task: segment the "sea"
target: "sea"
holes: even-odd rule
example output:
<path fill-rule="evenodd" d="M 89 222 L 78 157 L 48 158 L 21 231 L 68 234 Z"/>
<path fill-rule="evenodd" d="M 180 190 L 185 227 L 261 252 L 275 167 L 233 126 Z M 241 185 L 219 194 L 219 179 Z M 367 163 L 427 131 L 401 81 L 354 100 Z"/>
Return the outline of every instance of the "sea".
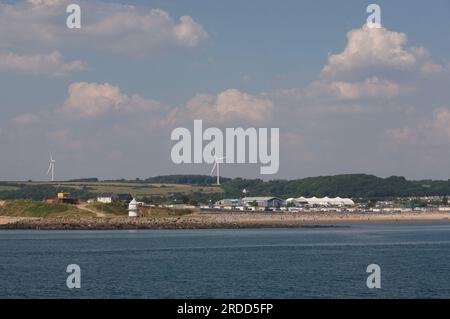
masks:
<path fill-rule="evenodd" d="M 397 222 L 377 223 L 360 223 L 320 224 L 316 227 L 276 229 L 254 229 L 98 231 L 39 231 L 0 230 L 0 299 L 13 298 L 229 298 L 450 298 L 450 222 Z M 367 279 L 373 274 L 369 265 L 379 265 L 379 288 L 368 288 Z M 69 288 L 67 282 L 72 273 L 68 265 L 79 266 L 79 288 Z"/>

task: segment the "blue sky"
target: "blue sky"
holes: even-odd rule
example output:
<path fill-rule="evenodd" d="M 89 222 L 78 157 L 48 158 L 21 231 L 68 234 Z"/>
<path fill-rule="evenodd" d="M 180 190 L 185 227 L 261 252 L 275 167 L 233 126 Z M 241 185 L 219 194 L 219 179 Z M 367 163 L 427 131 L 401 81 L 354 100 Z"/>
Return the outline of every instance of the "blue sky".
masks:
<path fill-rule="evenodd" d="M 210 165 L 174 165 L 170 159 L 170 131 L 177 126 L 191 127 L 195 114 L 205 114 L 204 122 L 217 127 L 243 126 L 280 127 L 281 139 L 280 172 L 273 176 L 259 176 L 259 165 L 224 165 L 223 175 L 264 178 L 290 178 L 343 173 L 372 173 L 380 176 L 403 175 L 409 178 L 449 179 L 450 133 L 445 124 L 450 118 L 450 40 L 450 1 L 376 1 L 381 6 L 383 31 L 371 35 L 372 41 L 364 42 L 367 1 L 126 1 L 132 8 L 110 1 L 32 0 L 28 1 L 0 1 L 0 106 L 3 112 L 0 120 L 1 180 L 44 179 L 50 150 L 57 160 L 57 179 L 91 176 L 106 178 L 130 178 L 175 173 L 209 174 Z M 65 7 L 74 1 L 82 7 L 82 29 L 69 31 L 65 26 Z M 238 111 L 231 116 L 222 111 L 220 101 L 234 101 Z M 252 121 L 246 107 L 269 115 L 263 120 Z M 183 26 L 187 31 L 180 36 L 176 30 Z M 238 103 L 250 97 L 253 104 Z M 346 34 L 353 30 L 355 36 L 350 40 Z M 354 56 L 346 48 L 358 50 Z M 160 11 L 151 15 L 152 8 Z M 322 71 L 328 66 L 331 72 Z"/>

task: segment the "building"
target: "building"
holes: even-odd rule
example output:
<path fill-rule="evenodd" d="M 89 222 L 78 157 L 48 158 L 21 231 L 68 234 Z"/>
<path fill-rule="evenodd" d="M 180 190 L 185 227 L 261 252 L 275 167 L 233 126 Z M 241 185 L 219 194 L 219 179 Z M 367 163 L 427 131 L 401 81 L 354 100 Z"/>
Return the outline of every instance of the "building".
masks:
<path fill-rule="evenodd" d="M 124 203 L 128 204 L 133 200 L 133 196 L 131 194 L 127 193 L 120 193 L 118 194 L 117 195 L 118 201 Z"/>
<path fill-rule="evenodd" d="M 114 193 L 102 193 L 97 197 L 97 201 L 103 203 L 113 203 L 119 201 L 118 195 Z"/>
<path fill-rule="evenodd" d="M 282 199 L 275 197 L 243 197 L 241 201 L 242 205 L 247 206 L 252 206 L 268 208 L 279 208 L 284 205 L 284 201 Z"/>
<path fill-rule="evenodd" d="M 116 194 L 118 193 L 102 193 L 97 197 L 97 201 L 103 203 L 113 203 L 120 202 L 125 203 L 127 204 L 131 202 L 133 198 L 131 194 L 127 193 L 122 193 Z"/>
<path fill-rule="evenodd" d="M 293 205 L 297 207 L 310 206 L 330 206 L 337 207 L 348 206 L 352 206 L 356 204 L 351 199 L 347 198 L 342 198 L 338 197 L 334 198 L 325 197 L 321 198 L 313 197 L 309 198 L 301 197 L 298 198 L 290 198 L 286 200 L 287 204 Z"/>
<path fill-rule="evenodd" d="M 138 202 L 134 199 L 133 199 L 129 202 L 128 207 L 128 216 L 131 217 L 138 217 L 139 215 L 139 206 Z"/>
<path fill-rule="evenodd" d="M 239 206 L 241 203 L 240 199 L 222 199 L 215 203 L 215 205 L 230 206 Z"/>

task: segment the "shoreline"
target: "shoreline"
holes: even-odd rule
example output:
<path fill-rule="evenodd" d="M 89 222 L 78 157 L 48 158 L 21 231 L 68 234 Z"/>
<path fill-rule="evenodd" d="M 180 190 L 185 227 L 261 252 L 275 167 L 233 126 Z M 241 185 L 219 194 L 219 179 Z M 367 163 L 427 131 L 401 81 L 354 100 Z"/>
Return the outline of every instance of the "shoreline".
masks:
<path fill-rule="evenodd" d="M 344 227 L 339 225 L 348 222 L 352 223 L 383 222 L 450 222 L 450 212 L 436 212 L 398 213 L 393 214 L 389 213 L 345 213 L 331 212 L 309 213 L 248 213 L 228 212 L 224 213 L 210 212 L 195 212 L 191 214 L 177 217 L 140 217 L 136 218 L 120 217 L 105 218 L 101 217 L 63 217 L 45 218 L 0 216 L 0 230 L 101 230 L 166 229 L 217 229 L 274 228 L 311 228 Z M 332 225 L 321 225 L 325 223 Z"/>

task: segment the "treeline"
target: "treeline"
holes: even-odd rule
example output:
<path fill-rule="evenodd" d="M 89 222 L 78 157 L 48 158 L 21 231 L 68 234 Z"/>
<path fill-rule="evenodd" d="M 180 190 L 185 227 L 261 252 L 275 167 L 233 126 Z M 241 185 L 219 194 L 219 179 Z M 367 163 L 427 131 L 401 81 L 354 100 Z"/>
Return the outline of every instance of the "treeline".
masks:
<path fill-rule="evenodd" d="M 244 179 L 234 179 L 222 184 L 226 197 L 233 197 L 242 196 L 242 189 L 248 190 L 247 196 L 276 196 L 284 198 L 304 196 L 305 197 L 311 196 L 322 197 L 326 196 L 331 197 L 376 198 L 387 198 L 417 196 L 442 196 L 450 194 L 450 181 L 434 181 L 430 180 L 414 181 L 408 181 L 403 177 L 393 176 L 386 178 L 377 177 L 373 175 L 359 174 L 345 174 L 347 175 L 324 176 L 307 178 L 295 180 L 282 180 L 264 181 L 257 179 L 250 180 Z"/>
<path fill-rule="evenodd" d="M 200 185 L 210 185 L 216 183 L 216 177 L 209 176 L 205 175 L 167 175 L 165 176 L 160 176 L 152 177 L 142 180 L 146 183 L 167 184 L 179 184 Z M 230 178 L 221 177 L 221 183 L 227 182 L 231 180 Z"/>
<path fill-rule="evenodd" d="M 84 182 L 91 182 L 89 183 L 95 182 L 99 182 L 99 179 L 94 177 L 90 177 L 92 178 L 85 178 L 71 179 L 66 182 L 77 182 L 75 183 Z"/>
<path fill-rule="evenodd" d="M 280 180 L 264 181 L 260 179 L 227 178 L 222 177 L 221 182 L 224 193 L 219 195 L 223 197 L 262 196 L 275 196 L 283 198 L 296 197 L 302 196 L 309 197 L 313 196 L 320 197 L 328 196 L 331 197 L 345 197 L 371 199 L 384 199 L 400 197 L 421 196 L 441 196 L 450 195 L 450 180 L 445 181 L 441 180 L 428 180 L 412 181 L 400 176 L 393 176 L 386 178 L 381 178 L 373 175 L 363 174 L 343 174 L 342 175 L 311 177 L 302 179 L 290 180 Z M 142 181 L 146 183 L 162 183 L 179 184 L 202 185 L 211 185 L 215 183 L 215 177 L 204 175 L 167 175 L 148 178 Z M 195 200 L 200 200 L 204 198 L 199 194 L 195 194 Z M 244 189 L 248 190 L 246 194 L 242 192 Z M 186 197 L 182 199 L 186 202 Z"/>
<path fill-rule="evenodd" d="M 173 184 L 196 185 L 210 185 L 216 183 L 216 176 L 198 175 L 163 175 L 161 176 L 150 177 L 145 179 L 138 178 L 134 179 L 109 179 L 100 181 L 96 178 L 82 179 L 74 180 L 70 180 L 70 182 L 98 182 L 119 183 L 123 183 L 160 184 Z M 230 178 L 221 177 L 222 182 L 230 181 Z"/>
<path fill-rule="evenodd" d="M 212 204 L 219 200 L 223 198 L 223 193 L 207 193 L 199 191 L 200 192 L 194 192 L 187 194 L 179 192 L 173 193 L 166 196 L 148 196 L 138 197 L 138 200 L 150 204 L 188 204 L 192 205 L 205 204 Z"/>

